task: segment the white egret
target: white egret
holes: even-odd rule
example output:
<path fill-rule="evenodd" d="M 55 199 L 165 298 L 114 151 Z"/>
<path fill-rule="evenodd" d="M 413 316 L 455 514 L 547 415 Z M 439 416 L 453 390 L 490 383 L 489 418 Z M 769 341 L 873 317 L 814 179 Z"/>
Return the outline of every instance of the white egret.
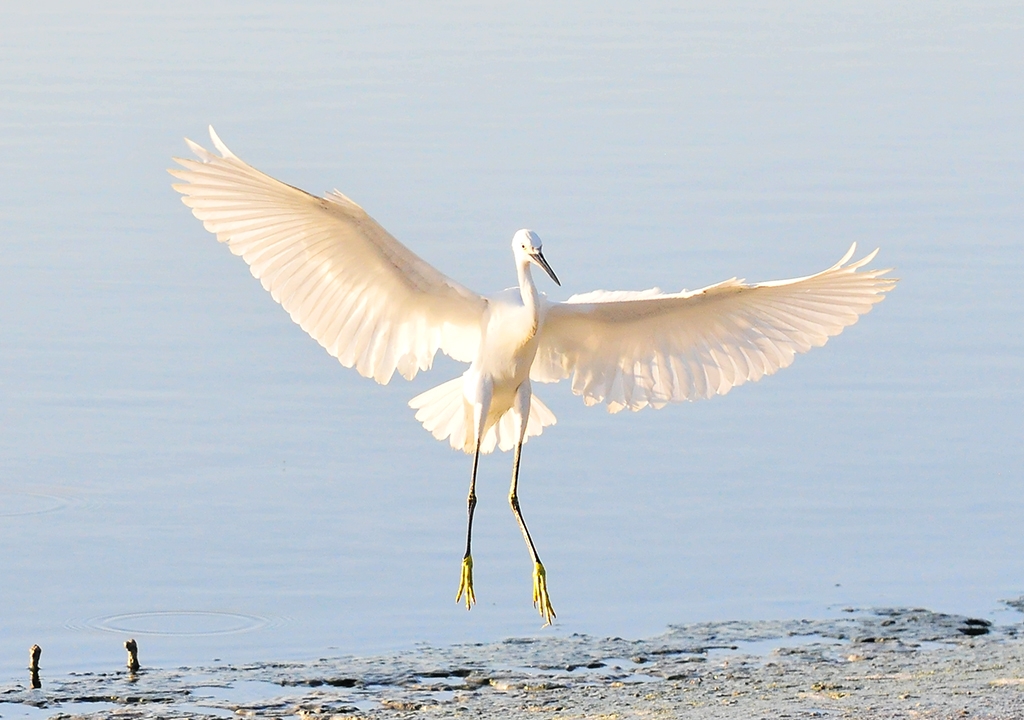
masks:
<path fill-rule="evenodd" d="M 451 280 L 402 245 L 355 203 L 336 190 L 318 198 L 263 174 L 232 154 L 210 127 L 210 135 L 219 157 L 186 139 L 198 159 L 174 159 L 183 167 L 169 172 L 184 182 L 174 185 L 203 226 L 249 264 L 252 273 L 304 330 L 344 365 L 385 385 L 397 370 L 406 380 L 429 368 L 438 350 L 471 366 L 459 377 L 421 394 L 409 402 L 427 431 L 474 456 L 468 500 L 467 538 L 457 602 L 464 597 L 467 609 L 475 603 L 471 542 L 479 454 L 515 449 L 509 500 L 533 561 L 533 600 L 547 624 L 555 617 L 547 589 L 546 573 L 523 518 L 516 493 L 522 444 L 556 422 L 553 413 L 533 394 L 531 381 L 554 382 L 572 376 L 572 389 L 588 406 L 604 402 L 611 413 L 710 397 L 788 366 L 797 354 L 822 345 L 869 310 L 897 282 L 880 269 L 864 269 L 878 251 L 849 264 L 855 245 L 832 267 L 807 277 L 749 285 L 735 278 L 695 291 L 590 292 L 553 304 L 538 291 L 531 274 L 531 264 L 540 267 L 558 284 L 535 231 L 519 229 L 512 242 L 519 287 L 486 298 Z"/>

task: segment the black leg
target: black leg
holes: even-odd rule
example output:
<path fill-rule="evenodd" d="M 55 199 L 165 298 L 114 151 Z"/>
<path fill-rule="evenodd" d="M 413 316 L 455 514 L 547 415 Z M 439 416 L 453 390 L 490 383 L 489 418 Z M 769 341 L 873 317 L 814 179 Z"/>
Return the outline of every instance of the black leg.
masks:
<path fill-rule="evenodd" d="M 466 548 L 462 565 L 461 579 L 456 601 L 460 601 L 465 594 L 466 609 L 470 609 L 475 602 L 475 594 L 473 589 L 471 545 L 473 520 L 477 499 L 475 492 L 475 488 L 480 452 L 480 441 L 478 438 L 475 451 L 469 492 L 467 500 L 468 514 Z"/>
<path fill-rule="evenodd" d="M 549 625 L 556 616 L 551 604 L 546 585 L 546 571 L 539 557 L 522 514 L 517 493 L 522 441 L 520 440 L 515 450 L 512 479 L 509 496 L 509 503 L 528 547 L 534 566 L 534 580 L 533 601 L 545 621 L 545 625 Z"/>

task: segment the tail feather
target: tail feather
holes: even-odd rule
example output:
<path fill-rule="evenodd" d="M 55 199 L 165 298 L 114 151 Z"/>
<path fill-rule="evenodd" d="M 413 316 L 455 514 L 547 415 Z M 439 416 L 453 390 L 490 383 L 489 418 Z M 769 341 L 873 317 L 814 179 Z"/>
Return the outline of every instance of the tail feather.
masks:
<path fill-rule="evenodd" d="M 462 377 L 459 377 L 423 392 L 408 402 L 409 406 L 417 411 L 415 416 L 436 439 L 441 440 L 450 439 L 451 446 L 456 449 L 464 449 L 467 444 L 466 431 L 472 421 L 466 417 L 466 402 L 464 398 Z M 470 445 L 473 438 L 469 438 Z"/>
<path fill-rule="evenodd" d="M 449 440 L 451 447 L 469 453 L 474 451 L 474 434 L 472 430 L 472 407 L 465 399 L 463 391 L 463 379 L 459 377 L 428 390 L 409 401 L 409 406 L 417 411 L 415 416 L 437 440 Z M 481 446 L 481 453 L 490 453 L 497 447 L 504 451 L 514 448 L 518 438 L 515 432 L 513 415 L 509 410 L 486 431 Z M 556 416 L 534 393 L 531 400 L 531 407 L 524 440 L 541 434 L 544 427 L 556 424 Z"/>

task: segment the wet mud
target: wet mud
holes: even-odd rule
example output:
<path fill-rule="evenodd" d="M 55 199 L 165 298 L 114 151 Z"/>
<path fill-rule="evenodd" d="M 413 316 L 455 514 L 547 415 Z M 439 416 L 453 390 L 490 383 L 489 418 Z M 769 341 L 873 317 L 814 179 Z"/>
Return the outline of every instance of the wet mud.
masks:
<path fill-rule="evenodd" d="M 845 612 L 837 619 L 706 623 L 671 627 L 664 635 L 642 640 L 582 636 L 512 639 L 497 643 L 411 650 L 383 656 L 326 658 L 311 662 L 272 663 L 78 674 L 43 680 L 43 688 L 33 689 L 28 683 L 0 688 L 0 717 L 115 718 L 409 718 L 436 717 L 583 718 L 1024 718 L 1024 629 L 1020 624 L 992 625 L 989 621 L 919 609 L 897 608 Z M 1024 610 L 1024 601 L 1012 601 L 1010 606 Z"/>

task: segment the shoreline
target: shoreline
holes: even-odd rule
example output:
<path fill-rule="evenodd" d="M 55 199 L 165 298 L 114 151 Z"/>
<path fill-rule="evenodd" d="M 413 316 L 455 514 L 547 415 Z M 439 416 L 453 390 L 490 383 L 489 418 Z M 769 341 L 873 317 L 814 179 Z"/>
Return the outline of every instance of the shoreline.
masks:
<path fill-rule="evenodd" d="M 822 620 L 712 622 L 673 626 L 664 634 L 641 640 L 582 636 L 518 639 L 442 648 L 426 647 L 379 656 L 327 658 L 312 662 L 277 662 L 98 673 L 82 673 L 43 680 L 43 689 L 33 690 L 26 684 L 0 687 L 0 717 L 162 718 L 291 717 L 312 718 L 502 717 L 509 718 L 689 718 L 882 718 L 1024 718 L 1024 628 L 1021 624 L 993 625 L 984 620 L 914 608 L 877 608 L 843 613 L 844 617 Z M 1007 604 L 1021 610 L 1020 600 Z"/>

